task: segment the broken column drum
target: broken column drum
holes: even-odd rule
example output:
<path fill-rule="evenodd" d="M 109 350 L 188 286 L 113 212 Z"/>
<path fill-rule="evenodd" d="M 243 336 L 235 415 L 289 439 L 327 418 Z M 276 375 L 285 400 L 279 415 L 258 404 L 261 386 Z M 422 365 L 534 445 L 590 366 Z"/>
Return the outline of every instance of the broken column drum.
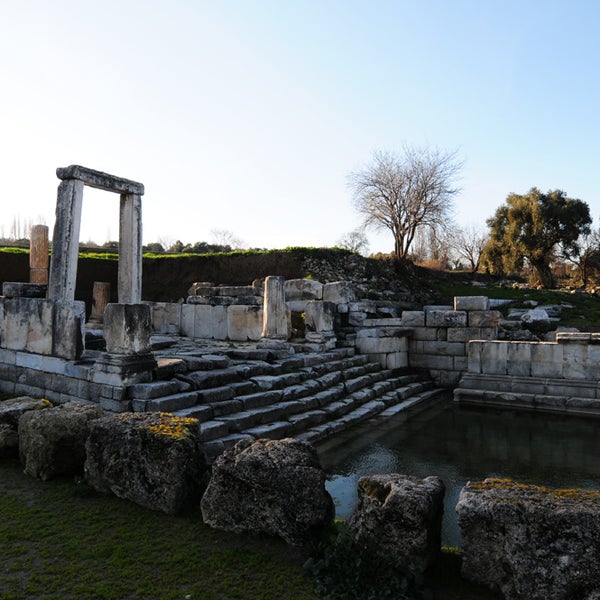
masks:
<path fill-rule="evenodd" d="M 31 227 L 30 236 L 30 254 L 29 258 L 30 272 L 30 283 L 41 284 L 48 284 L 48 270 L 49 264 L 48 241 L 48 227 L 45 225 L 35 225 Z"/>

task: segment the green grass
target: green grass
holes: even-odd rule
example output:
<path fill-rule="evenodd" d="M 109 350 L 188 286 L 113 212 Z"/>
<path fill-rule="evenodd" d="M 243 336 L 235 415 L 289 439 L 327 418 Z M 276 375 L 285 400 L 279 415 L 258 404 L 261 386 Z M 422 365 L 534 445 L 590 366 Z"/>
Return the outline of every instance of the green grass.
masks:
<path fill-rule="evenodd" d="M 3 600 L 28 598 L 61 599 L 69 598 L 88 599 L 183 599 L 188 596 L 192 599 L 314 599 L 312 581 L 301 571 L 304 557 L 278 540 L 229 534 L 212 530 L 203 525 L 199 510 L 175 517 L 153 512 L 116 498 L 95 493 L 83 483 L 69 479 L 41 482 L 25 476 L 16 461 L 2 460 L 0 464 L 0 553 L 0 596 Z"/>
<path fill-rule="evenodd" d="M 433 285 L 438 301 L 444 304 L 452 304 L 453 296 L 486 296 L 497 299 L 509 299 L 515 302 L 510 306 L 519 307 L 526 306 L 526 301 L 535 300 L 539 305 L 558 304 L 567 304 L 573 307 L 563 307 L 561 315 L 560 325 L 565 326 L 575 327 L 583 331 L 600 331 L 600 298 L 594 295 L 585 293 L 572 293 L 560 290 L 547 290 L 526 288 L 522 289 L 502 286 L 497 282 L 490 279 L 485 287 L 471 285 L 464 274 L 453 273 L 449 276 L 442 278 Z M 504 314 L 508 313 L 508 306 L 501 309 Z"/>

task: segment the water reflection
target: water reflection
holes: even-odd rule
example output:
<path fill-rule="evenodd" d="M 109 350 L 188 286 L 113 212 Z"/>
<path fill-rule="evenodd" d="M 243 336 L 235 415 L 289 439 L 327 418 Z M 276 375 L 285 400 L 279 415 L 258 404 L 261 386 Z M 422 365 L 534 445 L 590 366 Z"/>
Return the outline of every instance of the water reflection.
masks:
<path fill-rule="evenodd" d="M 439 475 L 446 485 L 445 512 L 442 535 L 443 543 L 460 546 L 460 538 L 454 510 L 461 489 L 466 482 L 492 476 L 509 477 L 520 481 L 556 487 L 577 487 L 600 490 L 600 420 L 484 408 L 461 407 L 447 398 L 437 402 L 426 409 L 384 424 L 375 422 L 343 433 L 318 447 L 322 465 L 332 475 L 327 487 L 336 504 L 336 515 L 343 518 L 349 516 L 356 503 L 356 485 L 359 477 L 370 474 L 395 472 L 425 477 L 431 475 Z"/>

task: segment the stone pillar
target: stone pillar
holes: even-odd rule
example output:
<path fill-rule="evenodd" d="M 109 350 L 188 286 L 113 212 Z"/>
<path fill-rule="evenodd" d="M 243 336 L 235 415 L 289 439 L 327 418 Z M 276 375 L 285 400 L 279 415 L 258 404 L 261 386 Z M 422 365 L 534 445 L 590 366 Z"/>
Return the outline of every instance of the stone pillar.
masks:
<path fill-rule="evenodd" d="M 118 302 L 125 304 L 137 304 L 141 302 L 142 282 L 142 238 L 141 215 L 141 196 L 137 194 L 122 194 L 120 198 L 120 226 L 118 280 Z"/>
<path fill-rule="evenodd" d="M 92 307 L 89 322 L 96 325 L 101 325 L 103 322 L 104 312 L 110 300 L 111 290 L 111 286 L 109 282 L 94 282 L 93 287 L 93 294 Z"/>
<path fill-rule="evenodd" d="M 50 267 L 48 297 L 53 300 L 74 301 L 76 278 L 83 191 L 84 185 L 83 181 L 72 179 L 66 179 L 59 184 L 56 211 L 56 219 L 54 229 L 51 261 Z"/>
<path fill-rule="evenodd" d="M 278 276 L 270 276 L 265 278 L 264 294 L 262 338 L 285 340 L 288 338 L 288 330 L 287 309 L 285 299 L 285 278 Z"/>
<path fill-rule="evenodd" d="M 30 267 L 30 283 L 41 284 L 48 284 L 49 253 L 48 252 L 48 227 L 45 225 L 35 225 L 31 227 L 30 236 L 30 257 L 29 261 Z"/>

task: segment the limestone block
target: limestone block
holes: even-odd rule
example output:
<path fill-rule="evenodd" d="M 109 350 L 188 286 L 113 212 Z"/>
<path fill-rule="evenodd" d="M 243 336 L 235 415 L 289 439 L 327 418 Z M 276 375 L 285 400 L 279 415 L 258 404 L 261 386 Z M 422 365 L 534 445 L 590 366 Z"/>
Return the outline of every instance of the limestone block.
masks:
<path fill-rule="evenodd" d="M 598 364 L 591 364 L 589 360 L 589 344 L 567 344 L 563 346 L 563 355 L 562 376 L 568 379 L 578 379 L 582 380 L 590 378 L 597 379 L 598 369 Z"/>
<path fill-rule="evenodd" d="M 339 281 L 335 282 L 327 283 L 323 285 L 323 300 L 327 302 L 332 302 L 336 304 L 354 302 L 356 299 L 356 293 L 353 285 L 351 281 Z"/>
<path fill-rule="evenodd" d="M 199 424 L 197 419 L 178 417 L 165 413 L 125 413 L 116 415 L 109 415 L 92 423 L 86 446 L 85 477 L 88 483 L 97 490 L 106 493 L 111 492 L 120 498 L 127 499 L 152 510 L 175 514 L 187 507 L 197 505 L 201 495 L 201 483 L 205 470 L 205 464 L 199 446 Z"/>
<path fill-rule="evenodd" d="M 356 347 L 361 354 L 372 354 L 396 352 L 408 352 L 408 342 L 407 338 L 390 337 L 392 338 L 356 338 Z"/>
<path fill-rule="evenodd" d="M 150 306 L 143 304 L 125 304 L 109 303 L 106 308 L 104 316 L 104 333 L 107 352 L 113 354 L 144 354 L 150 352 L 151 348 L 150 340 L 151 324 Z"/>
<path fill-rule="evenodd" d="M 459 297 L 454 297 L 454 310 L 457 311 L 463 310 L 470 311 L 489 311 L 489 301 L 488 297 L 482 296 L 461 296 Z"/>
<path fill-rule="evenodd" d="M 333 331 L 335 320 L 336 307 L 333 302 L 317 301 L 308 301 L 305 312 L 305 322 L 307 329 L 317 332 Z"/>
<path fill-rule="evenodd" d="M 425 341 L 423 344 L 423 354 L 438 354 L 446 356 L 466 356 L 466 348 L 465 343 L 455 342 Z"/>
<path fill-rule="evenodd" d="M 467 327 L 467 311 L 438 310 L 428 310 L 426 313 L 426 327 Z"/>
<path fill-rule="evenodd" d="M 376 315 L 377 311 L 377 305 L 375 301 L 366 300 L 358 302 L 352 302 L 348 303 L 349 312 L 362 312 L 373 315 Z"/>
<path fill-rule="evenodd" d="M 406 568 L 413 572 L 422 573 L 434 562 L 440 552 L 441 526 L 445 487 L 440 477 L 428 477 L 424 479 L 398 474 L 363 476 L 358 481 L 358 505 L 349 520 L 348 525 L 355 535 L 359 543 L 364 543 L 372 547 L 381 561 L 398 568 Z"/>
<path fill-rule="evenodd" d="M 443 327 L 413 327 L 412 339 L 420 341 L 446 341 L 448 338 L 448 332 L 449 328 Z"/>
<path fill-rule="evenodd" d="M 8 425 L 17 430 L 19 420 L 23 414 L 29 411 L 51 408 L 51 403 L 46 400 L 41 400 L 35 399 L 29 396 L 20 396 L 20 397 L 4 400 L 0 404 L 0 423 Z"/>
<path fill-rule="evenodd" d="M 458 372 L 466 372 L 468 369 L 468 357 L 466 356 L 455 356 L 454 359 L 454 370 Z"/>
<path fill-rule="evenodd" d="M 261 306 L 232 305 L 227 309 L 227 326 L 229 339 L 238 341 L 259 340 L 261 336 L 263 321 L 263 310 Z"/>
<path fill-rule="evenodd" d="M 182 304 L 176 303 L 156 302 L 151 304 L 152 312 L 152 323 L 153 331 L 160 333 L 179 334 L 181 327 L 181 320 Z"/>
<path fill-rule="evenodd" d="M 468 372 L 474 374 L 478 374 L 482 372 L 481 355 L 483 347 L 484 342 L 480 341 L 469 341 L 466 346 L 467 350 Z"/>
<path fill-rule="evenodd" d="M 46 297 L 47 289 L 47 285 L 36 283 L 12 282 L 4 282 L 2 285 L 2 294 L 6 299 L 17 298 L 40 298 L 42 299 Z"/>
<path fill-rule="evenodd" d="M 513 376 L 527 377 L 531 375 L 531 361 L 532 363 L 531 352 L 532 344 L 525 342 L 508 342 L 507 355 L 507 374 Z"/>
<path fill-rule="evenodd" d="M 534 377 L 554 377 L 559 378 L 563 377 L 563 353 L 564 345 L 553 343 L 533 343 L 531 350 L 531 375 Z"/>
<path fill-rule="evenodd" d="M 425 311 L 402 311 L 402 322 L 403 326 L 414 327 L 425 327 Z"/>
<path fill-rule="evenodd" d="M 368 316 L 366 312 L 350 311 L 352 312 L 348 312 L 348 322 L 350 326 L 364 326 L 364 323 Z"/>
<path fill-rule="evenodd" d="M 467 342 L 473 340 L 493 340 L 497 339 L 497 329 L 494 327 L 467 327 L 463 328 L 447 328 L 447 342 Z"/>
<path fill-rule="evenodd" d="M 452 356 L 445 356 L 425 354 L 420 354 L 414 355 L 409 353 L 409 365 L 414 368 L 430 369 L 447 370 L 452 371 L 454 368 L 454 361 Z"/>
<path fill-rule="evenodd" d="M 52 340 L 52 354 L 57 357 L 63 358 L 67 360 L 76 360 L 80 358 L 84 350 L 86 309 L 84 301 L 56 301 L 54 309 L 54 317 L 53 326 L 54 332 Z"/>
<path fill-rule="evenodd" d="M 462 538 L 462 573 L 465 578 L 501 592 L 507 600 L 563 600 L 567 598 L 591 598 L 588 594 L 600 592 L 600 580 L 598 576 L 598 564 L 600 560 L 600 493 L 580 490 L 555 490 L 498 479 L 486 479 L 485 481 L 468 483 L 462 490 L 456 507 Z"/>
<path fill-rule="evenodd" d="M 498 311 L 485 310 L 487 311 L 470 311 L 468 314 L 468 323 L 469 327 L 482 327 L 493 328 L 499 326 L 501 315 L 502 314 Z"/>
<path fill-rule="evenodd" d="M 228 336 L 228 328 L 227 317 L 228 307 L 222 306 L 194 305 L 195 312 L 194 323 L 194 332 L 193 337 L 197 339 L 210 339 L 225 340 Z"/>
<path fill-rule="evenodd" d="M 189 304 L 183 304 L 181 307 L 181 328 L 180 333 L 185 336 L 193 338 L 195 333 L 195 326 L 196 306 Z"/>
<path fill-rule="evenodd" d="M 309 300 L 294 300 L 290 301 L 286 300 L 286 303 L 291 312 L 296 312 L 301 313 L 305 312 L 307 304 L 308 304 Z"/>
<path fill-rule="evenodd" d="M 61 475 L 78 473 L 82 471 L 85 458 L 85 442 L 89 433 L 89 422 L 102 416 L 102 410 L 98 405 L 70 402 L 56 407 L 25 412 L 19 420 L 19 452 L 25 473 L 37 478 L 45 480 Z"/>
<path fill-rule="evenodd" d="M 285 281 L 283 277 L 275 276 L 270 276 L 265 279 L 263 311 L 263 325 L 261 334 L 261 338 L 270 338 L 274 339 L 287 340 L 291 331 L 291 314 L 286 304 L 285 291 Z"/>
<path fill-rule="evenodd" d="M 230 531 L 259 533 L 279 536 L 291 545 L 301 545 L 307 542 L 313 534 L 323 530 L 332 522 L 334 513 L 333 501 L 325 488 L 326 476 L 320 465 L 317 453 L 309 443 L 289 438 L 281 440 L 271 440 L 241 441 L 218 457 L 213 464 L 211 480 L 201 502 L 203 520 L 209 526 Z"/>
<path fill-rule="evenodd" d="M 509 342 L 483 342 L 481 348 L 480 356 L 481 364 L 481 372 L 487 374 L 505 375 L 507 372 L 507 363 Z"/>
<path fill-rule="evenodd" d="M 309 279 L 290 279 L 285 281 L 284 287 L 286 300 L 323 300 L 323 284 L 317 281 Z"/>
<path fill-rule="evenodd" d="M 386 359 L 385 363 L 384 368 L 391 369 L 397 369 L 404 368 L 408 367 L 408 352 L 399 352 L 386 353 Z"/>
<path fill-rule="evenodd" d="M 556 333 L 555 338 L 555 342 L 563 344 L 587 344 L 591 343 L 592 339 L 592 333 L 574 332 L 566 332 L 562 331 Z"/>

